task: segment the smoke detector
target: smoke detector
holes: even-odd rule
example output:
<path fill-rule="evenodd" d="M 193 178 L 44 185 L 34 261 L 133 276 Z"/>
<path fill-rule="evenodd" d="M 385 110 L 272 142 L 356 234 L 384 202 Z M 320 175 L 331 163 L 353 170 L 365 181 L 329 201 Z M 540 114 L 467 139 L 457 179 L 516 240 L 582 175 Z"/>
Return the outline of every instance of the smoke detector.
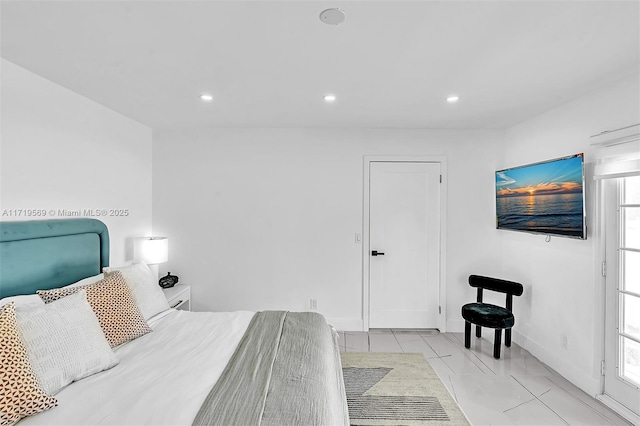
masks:
<path fill-rule="evenodd" d="M 319 17 L 322 22 L 329 25 L 337 25 L 341 23 L 345 20 L 345 13 L 341 9 L 337 8 L 331 8 L 325 10 L 321 12 Z"/>

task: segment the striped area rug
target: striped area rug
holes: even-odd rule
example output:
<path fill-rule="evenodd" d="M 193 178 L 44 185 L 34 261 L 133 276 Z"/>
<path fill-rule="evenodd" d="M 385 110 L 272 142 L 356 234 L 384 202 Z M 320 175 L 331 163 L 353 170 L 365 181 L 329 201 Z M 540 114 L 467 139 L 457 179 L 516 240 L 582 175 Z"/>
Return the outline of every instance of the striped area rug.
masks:
<path fill-rule="evenodd" d="M 341 354 L 342 365 L 351 425 L 391 425 L 396 426 L 405 425 L 409 426 L 418 425 L 469 425 L 468 421 L 422 354 L 404 353 L 372 353 L 346 352 Z"/>

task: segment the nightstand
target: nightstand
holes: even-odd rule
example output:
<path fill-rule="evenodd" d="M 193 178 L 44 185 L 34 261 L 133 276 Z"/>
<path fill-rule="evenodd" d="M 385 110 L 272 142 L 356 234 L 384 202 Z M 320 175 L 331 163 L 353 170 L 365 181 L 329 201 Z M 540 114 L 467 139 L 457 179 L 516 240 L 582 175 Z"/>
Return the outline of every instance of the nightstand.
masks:
<path fill-rule="evenodd" d="M 190 285 L 176 284 L 175 286 L 170 288 L 162 289 L 170 307 L 176 309 L 190 311 Z"/>

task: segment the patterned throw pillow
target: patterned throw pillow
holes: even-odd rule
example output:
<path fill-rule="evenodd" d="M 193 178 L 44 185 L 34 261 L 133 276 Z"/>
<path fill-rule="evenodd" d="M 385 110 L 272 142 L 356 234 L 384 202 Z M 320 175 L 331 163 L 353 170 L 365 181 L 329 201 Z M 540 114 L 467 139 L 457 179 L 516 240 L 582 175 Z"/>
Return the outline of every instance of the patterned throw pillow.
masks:
<path fill-rule="evenodd" d="M 10 425 L 24 417 L 39 413 L 57 405 L 57 400 L 45 394 L 36 377 L 30 364 L 28 356 L 17 328 L 14 303 L 10 303 L 0 309 L 0 425 Z"/>
<path fill-rule="evenodd" d="M 140 312 L 121 273 L 116 271 L 98 282 L 86 286 L 66 287 L 50 290 L 38 290 L 37 294 L 47 303 L 75 293 L 84 288 L 87 294 L 87 299 L 97 317 L 101 327 L 109 343 L 113 347 L 137 338 L 152 331 Z"/>

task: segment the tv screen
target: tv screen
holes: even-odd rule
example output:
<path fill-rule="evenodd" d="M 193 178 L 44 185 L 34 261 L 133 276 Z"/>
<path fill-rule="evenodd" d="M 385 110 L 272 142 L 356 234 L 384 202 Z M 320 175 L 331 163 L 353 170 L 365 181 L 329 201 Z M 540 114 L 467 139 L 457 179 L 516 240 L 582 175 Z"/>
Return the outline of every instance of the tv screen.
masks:
<path fill-rule="evenodd" d="M 496 173 L 496 206 L 497 228 L 502 229 L 586 239 L 584 173 L 584 162 L 583 153 L 575 155 L 498 171 Z"/>

